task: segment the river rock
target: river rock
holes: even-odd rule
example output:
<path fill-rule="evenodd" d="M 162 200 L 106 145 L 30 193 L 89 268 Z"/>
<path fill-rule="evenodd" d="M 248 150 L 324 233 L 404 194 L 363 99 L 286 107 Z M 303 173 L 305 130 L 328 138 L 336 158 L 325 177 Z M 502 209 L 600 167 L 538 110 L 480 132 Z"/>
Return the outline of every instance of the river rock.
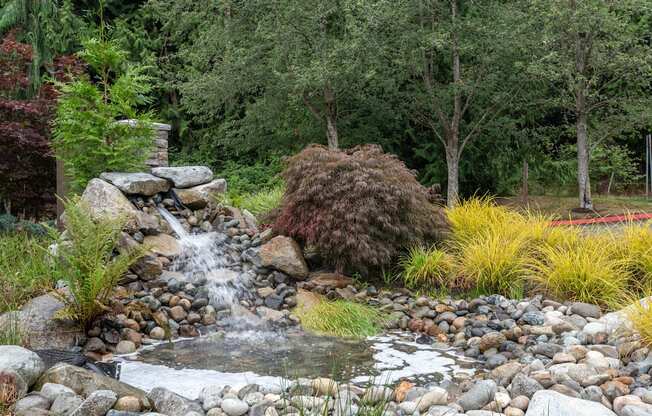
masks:
<path fill-rule="evenodd" d="M 436 387 L 424 395 L 417 401 L 418 407 L 419 412 L 424 412 L 432 406 L 439 405 L 446 405 L 448 401 L 448 392 L 442 388 Z"/>
<path fill-rule="evenodd" d="M 460 397 L 457 402 L 464 410 L 464 411 L 480 409 L 493 400 L 497 389 L 496 383 L 492 380 L 483 380 L 474 384 L 472 388 L 461 396 Z"/>
<path fill-rule="evenodd" d="M 107 390 L 96 390 L 89 395 L 82 403 L 70 416 L 104 416 L 108 410 L 110 410 L 117 401 L 117 396 L 114 392 Z"/>
<path fill-rule="evenodd" d="M 616 416 L 615 413 L 600 403 L 576 398 L 569 397 L 557 392 L 548 390 L 541 390 L 534 394 L 529 404 L 526 416 Z"/>
<path fill-rule="evenodd" d="M 157 234 L 159 235 L 145 236 L 143 244 L 148 247 L 148 249 L 154 253 L 167 257 L 178 257 L 181 253 L 181 247 L 178 241 L 173 237 L 167 234 Z"/>
<path fill-rule="evenodd" d="M 175 193 L 183 205 L 194 210 L 203 208 L 215 200 L 220 194 L 224 194 L 227 189 L 227 185 L 225 179 L 217 179 L 205 184 L 186 189 L 174 189 Z"/>
<path fill-rule="evenodd" d="M 249 411 L 249 405 L 245 402 L 241 400 L 233 398 L 228 398 L 223 400 L 220 407 L 224 412 L 227 416 L 239 416 L 243 415 Z"/>
<path fill-rule="evenodd" d="M 84 336 L 82 329 L 74 321 L 55 319 L 56 313 L 65 307 L 53 294 L 45 294 L 32 299 L 23 306 L 20 311 L 9 312 L 0 316 L 0 331 L 10 325 L 16 325 L 23 338 L 25 344 L 31 349 L 44 349 L 49 348 L 66 350 L 75 346 Z"/>
<path fill-rule="evenodd" d="M 156 411 L 171 416 L 186 416 L 187 413 L 192 412 L 196 412 L 203 416 L 204 413 L 202 407 L 197 402 L 191 401 L 183 397 L 164 388 L 158 387 L 152 390 L 147 396 Z"/>
<path fill-rule="evenodd" d="M 137 397 L 143 403 L 147 403 L 145 392 L 141 390 L 104 375 L 98 374 L 83 368 L 63 363 L 59 363 L 46 371 L 41 377 L 36 384 L 36 389 L 39 389 L 47 383 L 61 384 L 71 389 L 77 394 L 87 397 L 96 390 L 109 390 L 115 392 L 118 398 L 129 396 Z"/>
<path fill-rule="evenodd" d="M 28 410 L 32 409 L 36 409 L 49 410 L 51 405 L 51 401 L 47 398 L 43 396 L 38 393 L 31 393 L 16 402 L 14 406 L 14 411 L 16 415 L 24 414 Z"/>
<path fill-rule="evenodd" d="M 338 273 L 318 272 L 314 272 L 309 275 L 308 283 L 309 283 L 315 286 L 322 286 L 335 288 L 339 288 L 341 289 L 353 284 L 353 280 L 349 277 Z"/>
<path fill-rule="evenodd" d="M 140 401 L 137 397 L 131 396 L 124 396 L 126 397 L 119 398 L 114 405 L 114 409 L 119 411 L 130 412 L 139 412 L 141 409 L 141 405 Z"/>
<path fill-rule="evenodd" d="M 308 268 L 299 246 L 293 239 L 283 236 L 278 236 L 273 238 L 262 246 L 259 253 L 263 267 L 270 267 L 283 272 L 297 279 L 305 279 L 308 275 Z"/>
<path fill-rule="evenodd" d="M 522 373 L 517 373 L 514 377 L 511 384 L 510 391 L 511 395 L 515 397 L 520 395 L 530 398 L 538 391 L 545 389 L 538 381 L 534 379 L 529 377 Z"/>
<path fill-rule="evenodd" d="M 41 375 L 45 369 L 45 365 L 39 356 L 35 353 L 22 347 L 10 345 L 4 346 L 0 345 L 0 373 L 7 371 L 11 371 L 17 373 L 25 382 L 29 386 L 33 385 Z"/>
<path fill-rule="evenodd" d="M 81 406 L 83 402 L 83 399 L 77 395 L 72 395 L 64 394 L 56 397 L 51 406 L 50 411 L 53 415 L 60 416 L 69 415 L 75 410 Z"/>
<path fill-rule="evenodd" d="M 152 196 L 161 192 L 167 192 L 170 186 L 167 180 L 150 174 L 141 172 L 135 173 L 105 172 L 100 175 L 100 178 L 114 185 L 124 193 L 132 195 L 137 194 L 148 196 Z"/>
<path fill-rule="evenodd" d="M 596 305 L 580 302 L 576 302 L 571 305 L 571 312 L 586 318 L 588 317 L 597 319 L 601 317 L 602 313 L 600 307 Z"/>
<path fill-rule="evenodd" d="M 41 387 L 40 392 L 41 395 L 47 398 L 52 402 L 58 397 L 64 395 L 74 396 L 77 394 L 73 390 L 63 385 L 59 384 L 50 383 L 46 383 Z"/>
<path fill-rule="evenodd" d="M 151 170 L 151 173 L 155 176 L 166 179 L 171 181 L 176 188 L 186 188 L 206 183 L 212 180 L 213 176 L 211 169 L 205 166 L 186 166 L 182 167 L 156 167 Z"/>
<path fill-rule="evenodd" d="M 135 229 L 136 225 L 137 210 L 134 206 L 117 187 L 101 179 L 95 178 L 90 181 L 87 186 L 82 195 L 81 200 L 86 203 L 90 211 L 92 218 L 96 220 L 114 220 L 123 219 L 127 221 L 128 228 Z"/>

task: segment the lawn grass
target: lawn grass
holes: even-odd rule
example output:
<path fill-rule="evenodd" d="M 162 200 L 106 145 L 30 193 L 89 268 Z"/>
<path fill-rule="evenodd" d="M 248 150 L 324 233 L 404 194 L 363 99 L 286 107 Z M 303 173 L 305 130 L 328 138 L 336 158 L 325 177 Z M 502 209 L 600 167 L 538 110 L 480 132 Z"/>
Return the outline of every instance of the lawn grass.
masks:
<path fill-rule="evenodd" d="M 594 211 L 586 213 L 576 212 L 573 210 L 578 207 L 578 202 L 577 197 L 555 196 L 545 196 L 531 196 L 528 200 L 528 204 L 525 204 L 520 197 L 513 197 L 497 198 L 497 203 L 513 209 L 522 210 L 527 209 L 551 216 L 558 219 L 575 219 L 599 217 L 629 213 L 652 213 L 652 198 L 646 198 L 643 196 L 617 196 L 595 195 L 593 199 L 594 205 Z"/>

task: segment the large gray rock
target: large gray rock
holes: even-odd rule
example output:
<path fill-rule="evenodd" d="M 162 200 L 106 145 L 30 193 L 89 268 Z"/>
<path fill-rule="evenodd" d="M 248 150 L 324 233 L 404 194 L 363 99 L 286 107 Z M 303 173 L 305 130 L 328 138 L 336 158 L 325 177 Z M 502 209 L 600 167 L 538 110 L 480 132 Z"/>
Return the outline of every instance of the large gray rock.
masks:
<path fill-rule="evenodd" d="M 554 391 L 548 390 L 542 390 L 535 393 L 531 400 L 525 416 L 616 416 L 616 414 L 600 403 L 570 397 Z"/>
<path fill-rule="evenodd" d="M 272 268 L 283 272 L 297 279 L 305 279 L 308 275 L 308 268 L 299 246 L 292 238 L 281 236 L 277 236 L 272 239 L 261 247 L 259 255 L 263 266 Z"/>
<path fill-rule="evenodd" d="M 14 409 L 15 415 L 20 415 L 25 413 L 31 409 L 36 409 L 49 410 L 51 405 L 51 401 L 47 398 L 37 393 L 30 393 L 30 394 L 21 399 L 15 403 Z"/>
<path fill-rule="evenodd" d="M 189 400 L 164 388 L 156 387 L 148 394 L 148 398 L 151 402 L 155 410 L 169 416 L 186 416 L 187 413 L 196 412 L 203 416 L 204 413 L 202 407 L 199 403 Z"/>
<path fill-rule="evenodd" d="M 19 346 L 8 345 L 6 346 L 0 346 L 0 374 L 4 371 L 12 371 L 18 374 L 25 382 L 29 386 L 33 385 L 41 375 L 45 369 L 45 365 L 39 356 L 35 353 Z"/>
<path fill-rule="evenodd" d="M 498 387 L 495 382 L 491 380 L 483 380 L 478 382 L 468 391 L 461 396 L 458 400 L 458 404 L 463 408 L 465 412 L 471 410 L 476 410 L 480 409 L 493 400 Z"/>
<path fill-rule="evenodd" d="M 41 376 L 36 385 L 36 389 L 40 389 L 47 383 L 61 384 L 71 389 L 77 394 L 87 397 L 96 390 L 109 390 L 115 392 L 118 398 L 129 396 L 137 397 L 146 408 L 148 403 L 145 392 L 107 376 L 101 375 L 79 367 L 63 363 L 60 363 L 49 369 Z"/>
<path fill-rule="evenodd" d="M 116 186 L 124 193 L 132 195 L 137 195 L 152 196 L 160 192 L 167 192 L 170 187 L 169 182 L 165 179 L 146 173 L 132 173 L 110 172 L 105 172 L 100 175 L 100 178 Z"/>
<path fill-rule="evenodd" d="M 200 185 L 185 189 L 174 188 L 175 193 L 183 205 L 191 209 L 201 209 L 205 207 L 210 203 L 218 199 L 219 195 L 224 194 L 227 189 L 227 182 L 223 179 L 216 179 L 206 184 Z"/>
<path fill-rule="evenodd" d="M 90 394 L 76 410 L 70 416 L 104 416 L 113 406 L 117 400 L 117 396 L 114 392 L 106 390 L 97 390 Z"/>
<path fill-rule="evenodd" d="M 152 169 L 152 174 L 158 177 L 170 180 L 176 188 L 186 188 L 207 183 L 212 180 L 213 174 L 209 167 L 203 166 L 186 166 L 184 167 L 157 167 Z"/>
<path fill-rule="evenodd" d="M 96 220 L 110 220 L 123 219 L 127 221 L 127 227 L 135 230 L 136 226 L 137 209 L 134 206 L 117 187 L 101 179 L 95 178 L 90 181 L 83 193 L 81 199 L 88 205 L 92 218 Z"/>
<path fill-rule="evenodd" d="M 53 294 L 45 294 L 31 300 L 23 306 L 20 311 L 9 312 L 0 316 L 0 330 L 16 324 L 26 346 L 32 349 L 44 349 L 49 348 L 67 350 L 76 345 L 78 341 L 84 337 L 83 331 L 74 321 L 55 319 L 56 313 L 65 307 Z"/>
<path fill-rule="evenodd" d="M 596 305 L 580 302 L 576 302 L 571 305 L 571 312 L 586 318 L 588 317 L 597 319 L 601 317 L 602 313 L 600 307 Z"/>
<path fill-rule="evenodd" d="M 77 395 L 73 395 L 65 394 L 55 398 L 50 409 L 51 413 L 56 416 L 68 416 L 83 403 L 83 399 Z"/>

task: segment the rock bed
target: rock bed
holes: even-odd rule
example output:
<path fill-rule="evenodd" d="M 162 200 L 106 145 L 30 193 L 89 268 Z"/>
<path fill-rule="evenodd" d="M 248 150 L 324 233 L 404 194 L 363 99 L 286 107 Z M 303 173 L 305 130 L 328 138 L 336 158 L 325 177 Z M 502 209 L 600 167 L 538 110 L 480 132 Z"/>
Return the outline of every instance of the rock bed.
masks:
<path fill-rule="evenodd" d="M 489 416 L 493 412 L 509 416 L 538 415 L 642 416 L 652 414 L 652 354 L 630 330 L 626 319 L 619 313 L 603 315 L 598 306 L 579 303 L 562 304 L 538 297 L 517 301 L 496 295 L 471 300 L 439 300 L 412 296 L 409 291 L 377 291 L 373 286 L 359 291 L 345 278 L 330 274 L 308 274 L 306 263 L 293 240 L 257 231 L 252 215 L 214 204 L 215 193 L 225 192 L 226 184 L 204 168 L 168 168 L 158 176 L 147 174 L 105 175 L 92 181 L 83 196 L 96 215 L 126 215 L 131 223 L 121 242 L 122 247 L 144 243 L 152 248 L 117 288 L 113 311 L 95 323 L 84 339 L 76 339 L 90 358 L 101 360 L 113 353 L 129 353 L 144 345 L 175 336 L 192 337 L 230 324 L 229 310 L 209 305 L 209 295 L 201 279 L 195 280 L 169 270 L 172 260 L 180 254 L 178 243 L 157 211 L 161 206 L 169 210 L 188 231 L 222 231 L 229 270 L 247 275 L 247 290 L 240 303 L 244 311 L 273 326 L 295 325 L 298 321 L 290 312 L 305 288 L 332 298 L 353 299 L 379 307 L 388 317 L 387 328 L 408 330 L 420 334 L 420 342 L 442 342 L 460 349 L 466 356 L 478 359 L 485 370 L 472 379 L 422 386 L 373 386 L 366 389 L 351 385 L 337 385 L 329 379 L 299 380 L 284 388 L 273 389 L 250 385 L 238 389 L 207 386 L 198 401 L 191 401 L 159 387 L 148 394 L 105 377 L 63 363 L 47 370 L 37 355 L 18 347 L 0 347 L 0 384 L 13 387 L 20 398 L 16 407 L 16 415 L 135 415 L 152 409 L 169 416 L 223 415 L 232 416 L 293 416 L 330 413 L 335 416 L 345 416 L 369 413 L 371 407 L 383 402 L 382 416 L 451 415 Z M 71 338 L 67 337 L 54 347 L 70 348 Z M 175 195 L 186 208 L 179 208 Z"/>

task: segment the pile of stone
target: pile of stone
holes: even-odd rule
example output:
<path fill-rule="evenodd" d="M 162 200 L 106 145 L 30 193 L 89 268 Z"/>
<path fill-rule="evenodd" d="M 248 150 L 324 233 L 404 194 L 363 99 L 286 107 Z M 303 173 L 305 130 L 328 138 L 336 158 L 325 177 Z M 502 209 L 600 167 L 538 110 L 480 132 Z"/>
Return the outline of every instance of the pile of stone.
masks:
<path fill-rule="evenodd" d="M 292 240 L 281 236 L 272 238 L 271 230 L 260 231 L 252 214 L 220 203 L 227 187 L 225 179 L 214 179 L 211 170 L 205 166 L 152 168 L 151 173 L 106 173 L 90 181 L 81 198 L 88 206 L 93 217 L 97 219 L 125 218 L 127 222 L 119 244 L 119 251 L 143 244 L 150 250 L 131 269 L 116 288 L 111 310 L 98 319 L 86 333 L 79 330 L 75 323 L 54 319 L 64 305 L 51 293 L 32 300 L 20 310 L 0 316 L 0 327 L 18 322 L 27 345 L 35 350 L 48 348 L 68 350 L 83 346 L 83 354 L 95 361 L 110 359 L 112 354 L 127 354 L 136 351 L 140 346 L 178 337 L 195 337 L 227 325 L 230 311 L 210 304 L 206 282 L 170 270 L 183 249 L 177 236 L 158 210 L 163 207 L 172 214 L 189 234 L 216 232 L 223 234 L 227 267 L 234 273 L 247 273 L 250 286 L 240 301 L 243 309 L 271 324 L 281 326 L 295 325 L 298 321 L 289 311 L 296 305 L 295 279 L 304 279 L 309 272 L 298 245 Z"/>

